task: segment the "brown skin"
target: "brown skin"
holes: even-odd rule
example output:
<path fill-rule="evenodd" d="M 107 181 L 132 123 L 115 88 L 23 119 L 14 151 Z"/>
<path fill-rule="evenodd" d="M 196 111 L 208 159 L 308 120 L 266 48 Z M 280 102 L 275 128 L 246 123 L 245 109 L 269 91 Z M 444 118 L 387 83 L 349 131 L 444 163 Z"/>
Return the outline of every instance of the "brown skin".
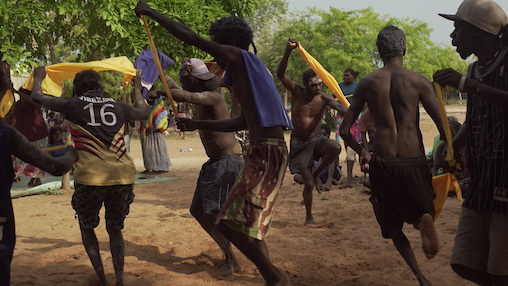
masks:
<path fill-rule="evenodd" d="M 282 126 L 266 127 L 261 127 L 256 109 L 251 107 L 255 105 L 243 58 L 242 51 L 237 45 L 236 40 L 232 38 L 226 43 L 218 43 L 204 39 L 186 26 L 167 17 L 152 9 L 143 1 L 139 1 L 134 11 L 138 16 L 145 15 L 151 17 L 164 27 L 171 34 L 187 44 L 192 45 L 212 55 L 218 62 L 227 64 L 229 71 L 236 76 L 232 87 L 236 97 L 241 106 L 241 115 L 232 119 L 216 120 L 200 120 L 182 119 L 178 125 L 180 129 L 188 131 L 199 129 L 207 129 L 228 132 L 249 129 L 249 139 L 253 140 L 264 138 L 284 139 Z M 220 223 L 217 228 L 243 253 L 257 266 L 265 281 L 267 286 L 284 285 L 289 285 L 289 280 L 286 274 L 275 267 L 270 260 L 266 243 L 262 240 L 258 240 L 236 231 Z"/>
<path fill-rule="evenodd" d="M 322 92 L 322 80 L 317 76 L 310 78 L 308 82 L 304 83 L 305 87 L 303 87 L 291 79 L 286 73 L 287 66 L 290 54 L 298 45 L 298 41 L 290 38 L 287 43 L 285 52 L 278 66 L 277 75 L 287 90 L 291 92 L 292 96 L 291 103 L 291 118 L 294 128 L 291 134 L 295 136 L 309 138 L 317 135 L 320 131 L 323 115 L 327 106 L 337 110 L 341 114 L 345 114 L 347 109 L 341 104 L 335 101 L 333 97 Z M 310 167 L 300 173 L 304 182 L 303 198 L 306 211 L 306 219 L 303 225 L 315 224 L 312 212 L 313 190 L 315 186 L 320 194 L 321 191 L 320 180 L 318 179 L 319 173 L 336 161 L 341 149 L 340 145 L 334 140 L 328 139 L 317 152 L 320 157 L 324 157 L 322 161 L 313 172 Z"/>
<path fill-rule="evenodd" d="M 191 77 L 181 77 L 181 81 L 184 89 L 180 88 L 170 77 L 166 76 L 166 80 L 171 88 L 171 95 L 175 101 L 193 103 L 195 108 L 194 118 L 198 120 L 223 120 L 230 119 L 228 107 L 223 95 L 213 91 L 192 92 L 187 90 L 194 90 L 193 85 L 198 79 Z M 230 242 L 219 232 L 215 223 L 217 219 L 218 211 L 205 211 L 200 207 L 191 207 L 190 212 L 219 246 L 225 255 L 226 263 L 219 269 L 222 275 L 227 276 L 240 270 L 240 266 L 234 255 Z M 201 129 L 200 128 L 199 132 L 202 143 L 209 158 L 216 158 L 223 155 L 241 155 L 241 150 L 237 140 L 232 132 L 223 132 Z M 156 91 L 157 95 L 166 95 L 164 91 Z"/>
<path fill-rule="evenodd" d="M 72 168 L 72 164 L 78 160 L 78 155 L 76 151 L 72 146 L 68 146 L 63 149 L 64 153 L 61 157 L 55 158 L 51 156 L 46 152 L 44 152 L 28 140 L 20 133 L 15 129 L 11 127 L 11 142 L 12 154 L 23 161 L 31 164 L 55 176 L 61 176 L 68 172 Z"/>
<path fill-rule="evenodd" d="M 471 25 L 461 21 L 454 21 L 455 28 L 451 34 L 452 42 L 460 56 L 464 59 L 468 58 L 471 54 L 475 54 L 478 58 L 478 64 L 482 66 L 494 57 L 495 52 L 499 49 L 499 37 L 488 34 Z M 480 97 L 486 101 L 508 111 L 508 91 L 501 90 L 484 84 L 479 85 L 480 89 L 479 91 L 474 80 L 466 78 L 463 91 L 471 95 Z M 491 275 L 484 271 L 480 271 L 460 264 L 451 264 L 453 270 L 463 278 L 474 282 L 480 285 L 508 285 L 508 276 Z M 436 71 L 433 77 L 434 81 L 438 83 L 442 86 L 451 86 L 457 89 L 459 84 L 462 74 L 450 68 Z M 461 127 L 453 140 L 453 146 L 456 151 L 454 154 L 461 154 L 460 150 L 466 145 L 466 122 Z M 456 157 L 456 159 L 464 161 L 464 157 Z M 480 73 L 485 72 L 480 69 Z"/>
<path fill-rule="evenodd" d="M 51 110 L 59 112 L 63 112 L 67 107 L 69 99 L 65 98 L 48 96 L 42 93 L 42 81 L 46 75 L 45 66 L 40 66 L 35 69 L 34 74 L 34 83 L 31 96 L 33 101 Z M 103 286 L 109 284 L 106 278 L 99 250 L 98 240 L 95 233 L 94 229 L 89 229 L 83 228 L 80 224 L 80 228 L 83 244 L 93 266 L 99 280 L 99 285 Z M 107 227 L 107 229 L 110 239 L 110 248 L 116 276 L 116 286 L 123 286 L 124 260 L 125 246 L 122 231 Z M 136 108 L 124 102 L 121 103 L 124 109 L 127 120 L 145 120 L 148 116 L 148 108 L 141 94 L 140 88 L 141 86 L 141 70 L 137 70 L 136 76 L 134 79 L 134 87 L 137 106 Z M 74 96 L 80 96 L 78 93 Z"/>
<path fill-rule="evenodd" d="M 444 139 L 443 125 L 440 118 L 438 105 L 435 94 L 429 81 L 422 75 L 403 67 L 403 56 L 383 58 L 384 67 L 366 76 L 359 82 L 355 95 L 355 99 L 347 112 L 339 129 L 340 134 L 347 144 L 353 148 L 362 158 L 362 165 L 369 162 L 371 157 L 367 149 L 358 144 L 350 132 L 351 127 L 366 103 L 376 123 L 376 139 L 373 145 L 373 155 L 382 158 L 412 158 L 424 156 L 422 137 L 419 127 L 419 103 L 421 103 L 436 125 L 440 133 Z M 425 213 L 415 225 L 421 234 L 424 253 L 429 260 L 437 254 L 439 247 L 431 213 Z M 390 234 L 395 246 L 415 275 L 421 285 L 431 285 L 430 281 L 425 278 L 420 270 L 408 240 L 401 230 Z"/>

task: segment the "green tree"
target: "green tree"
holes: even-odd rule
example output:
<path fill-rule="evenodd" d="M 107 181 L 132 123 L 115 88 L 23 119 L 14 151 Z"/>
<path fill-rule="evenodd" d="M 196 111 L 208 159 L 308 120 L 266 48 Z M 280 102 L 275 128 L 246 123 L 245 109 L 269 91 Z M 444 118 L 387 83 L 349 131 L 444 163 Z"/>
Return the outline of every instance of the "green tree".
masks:
<path fill-rule="evenodd" d="M 399 27 L 406 33 L 407 43 L 407 54 L 405 58 L 405 67 L 421 73 L 431 80 L 433 72 L 446 67 L 451 67 L 465 73 L 467 65 L 465 61 L 461 60 L 451 48 L 438 46 L 429 39 L 431 30 L 426 23 L 417 20 L 382 17 L 370 8 L 352 11 L 344 11 L 333 8 L 328 12 L 312 8 L 307 11 L 294 13 L 285 19 L 280 25 L 276 32 L 269 36 L 271 40 L 265 42 L 269 44 L 262 47 L 260 55 L 271 71 L 275 71 L 284 51 L 287 39 L 292 38 L 299 40 L 303 47 L 312 55 L 335 77 L 338 82 L 342 82 L 342 73 L 347 68 L 351 68 L 360 72 L 359 79 L 383 65 L 377 51 L 376 40 L 378 32 L 387 25 L 394 25 Z M 308 69 L 308 66 L 302 58 L 293 54 L 287 70 L 288 75 L 298 82 L 304 70 Z M 281 85 L 280 90 L 285 91 Z"/>
<path fill-rule="evenodd" d="M 2 60 L 7 62 L 17 71 L 31 70 L 34 66 L 42 64 L 52 64 L 69 60 L 84 62 L 122 55 L 134 59 L 143 50 L 148 48 L 147 38 L 141 20 L 132 12 L 138 0 L 67 0 L 63 1 L 55 0 L 36 1 L 28 0 L 1 0 L 0 5 L 0 12 L 3 16 L 3 20 L 0 24 L 0 35 L 4 40 L 0 50 Z M 258 1 L 252 0 L 153 0 L 147 2 L 156 10 L 189 26 L 201 35 L 207 35 L 210 22 L 224 16 L 233 15 L 244 17 L 252 14 L 256 8 Z M 185 56 L 206 57 L 204 53 L 177 40 L 155 22 L 148 19 L 156 47 L 176 60 L 180 60 Z"/>

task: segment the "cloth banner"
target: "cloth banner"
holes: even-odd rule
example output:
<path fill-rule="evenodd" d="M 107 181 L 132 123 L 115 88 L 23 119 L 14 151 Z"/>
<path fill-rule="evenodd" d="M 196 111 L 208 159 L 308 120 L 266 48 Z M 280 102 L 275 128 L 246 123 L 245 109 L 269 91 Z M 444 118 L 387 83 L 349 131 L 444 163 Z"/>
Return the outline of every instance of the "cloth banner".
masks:
<path fill-rule="evenodd" d="M 91 69 L 98 72 L 100 71 L 111 70 L 120 72 L 124 74 L 123 87 L 126 88 L 130 85 L 132 78 L 136 75 L 136 71 L 131 61 L 126 56 L 121 56 L 98 61 L 94 61 L 83 63 L 62 63 L 49 66 L 46 66 L 46 76 L 42 83 L 42 92 L 45 94 L 60 97 L 62 93 L 63 81 L 74 78 L 76 74 L 84 70 Z M 33 72 L 29 78 L 21 88 L 31 91 L 34 83 Z"/>
<path fill-rule="evenodd" d="M 300 54 L 316 74 L 322 79 L 325 84 L 333 93 L 336 97 L 344 106 L 349 107 L 350 105 L 349 101 L 347 100 L 334 77 L 312 56 L 304 49 L 299 42 L 297 48 Z"/>
<path fill-rule="evenodd" d="M 458 181 L 454 175 L 449 173 L 445 173 L 445 174 L 434 176 L 432 180 L 433 189 L 436 196 L 433 201 L 435 211 L 434 220 L 437 220 L 441 212 L 450 190 L 455 189 L 458 201 L 461 202 L 462 200 L 462 195 L 460 187 Z"/>

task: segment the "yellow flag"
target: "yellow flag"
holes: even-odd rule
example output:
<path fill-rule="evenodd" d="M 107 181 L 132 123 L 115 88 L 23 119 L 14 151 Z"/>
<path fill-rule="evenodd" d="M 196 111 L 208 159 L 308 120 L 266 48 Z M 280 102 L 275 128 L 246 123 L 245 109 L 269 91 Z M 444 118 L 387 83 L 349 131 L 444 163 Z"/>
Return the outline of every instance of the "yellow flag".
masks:
<path fill-rule="evenodd" d="M 446 112 L 445 105 L 442 93 L 441 87 L 438 83 L 434 82 L 437 98 L 440 110 L 441 120 L 442 118 L 443 126 L 447 143 L 447 155 L 446 159 L 449 163 L 450 168 L 451 167 L 455 167 L 456 163 L 454 157 L 454 152 L 452 142 L 453 138 L 452 137 L 447 115 Z"/>
<path fill-rule="evenodd" d="M 60 97 L 62 93 L 63 80 L 73 79 L 78 72 L 89 69 L 99 72 L 100 71 L 111 70 L 120 72 L 124 74 L 123 87 L 127 89 L 132 79 L 136 75 L 136 71 L 131 61 L 126 56 L 121 56 L 98 61 L 94 61 L 83 63 L 62 63 L 49 66 L 46 67 L 46 76 L 42 83 L 42 93 L 58 97 Z M 32 90 L 34 79 L 32 74 L 22 87 L 27 90 Z"/>
<path fill-rule="evenodd" d="M 432 182 L 433 188 L 436 196 L 433 202 L 434 207 L 435 211 L 434 220 L 437 220 L 441 212 L 447 197 L 449 190 L 455 189 L 458 201 L 461 202 L 462 200 L 462 195 L 460 187 L 458 182 L 454 174 L 446 173 L 441 175 L 435 176 L 433 177 Z"/>
<path fill-rule="evenodd" d="M 462 195 L 460 187 L 454 174 L 446 173 L 438 176 L 434 176 L 432 181 L 434 192 L 436 196 L 433 202 L 435 210 L 435 214 L 434 219 L 436 220 L 439 216 L 448 194 L 451 189 L 456 189 L 457 199 L 460 203 L 462 200 Z M 438 103 L 439 105 L 441 118 L 443 122 L 443 126 L 447 143 L 447 155 L 446 159 L 448 162 L 450 167 L 456 167 L 456 162 L 454 158 L 454 153 L 452 141 L 453 140 L 447 116 L 443 97 L 440 85 L 434 82 Z"/>
<path fill-rule="evenodd" d="M 302 47 L 299 42 L 297 48 L 300 54 L 308 64 L 315 73 L 322 79 L 325 84 L 333 93 L 337 98 L 345 106 L 349 108 L 350 104 L 344 95 L 337 82 L 333 76 L 312 56 Z M 296 43 L 290 43 L 294 45 Z"/>

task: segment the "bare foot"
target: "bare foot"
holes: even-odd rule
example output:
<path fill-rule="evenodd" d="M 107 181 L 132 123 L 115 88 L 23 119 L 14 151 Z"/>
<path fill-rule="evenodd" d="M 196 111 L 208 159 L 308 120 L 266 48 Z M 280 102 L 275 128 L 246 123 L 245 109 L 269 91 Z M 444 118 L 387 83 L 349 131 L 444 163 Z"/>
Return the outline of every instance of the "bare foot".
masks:
<path fill-rule="evenodd" d="M 315 225 L 316 223 L 313 218 L 309 218 L 308 220 L 307 218 L 304 224 L 304 226 L 309 225 Z"/>
<path fill-rule="evenodd" d="M 240 271 L 241 268 L 239 264 L 235 261 L 230 261 L 225 263 L 219 270 L 221 274 L 221 275 L 225 277 L 230 275 L 233 273 Z"/>
<path fill-rule="evenodd" d="M 428 212 L 421 217 L 421 220 L 418 227 L 421 234 L 423 251 L 428 259 L 432 259 L 439 251 L 439 247 L 437 235 L 434 226 L 434 221 L 432 216 Z"/>
<path fill-rule="evenodd" d="M 320 178 L 319 178 L 318 174 L 313 177 L 314 183 L 314 185 L 319 195 L 320 194 L 322 193 L 323 185 Z"/>

